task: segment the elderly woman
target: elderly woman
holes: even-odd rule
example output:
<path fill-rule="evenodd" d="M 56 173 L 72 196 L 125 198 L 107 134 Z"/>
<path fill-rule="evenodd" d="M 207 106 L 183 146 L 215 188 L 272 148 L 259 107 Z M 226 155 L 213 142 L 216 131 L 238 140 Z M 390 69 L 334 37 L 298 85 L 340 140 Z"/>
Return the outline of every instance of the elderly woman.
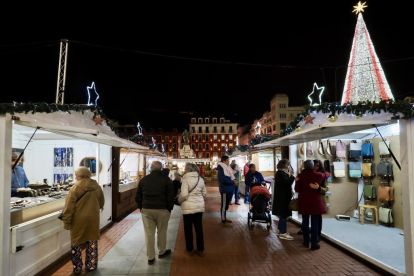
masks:
<path fill-rule="evenodd" d="M 98 258 L 98 241 L 100 237 L 100 211 L 104 206 L 105 201 L 102 189 L 96 181 L 90 178 L 92 173 L 85 167 L 79 167 L 75 172 L 76 182 L 67 195 L 62 219 L 65 229 L 70 231 L 72 250 L 73 273 L 77 275 L 81 274 L 83 265 L 81 253 L 82 249 L 82 244 L 86 242 L 86 269 L 91 271 L 97 268 Z"/>
<path fill-rule="evenodd" d="M 327 172 L 318 172 L 314 170 L 314 163 L 311 159 L 304 162 L 304 169 L 298 176 L 296 180 L 295 190 L 299 193 L 299 214 L 302 214 L 302 229 L 305 247 L 309 247 L 309 216 L 311 216 L 311 250 L 318 250 L 320 247 L 318 243 L 318 229 L 319 219 L 322 214 L 326 213 L 326 208 L 320 192 L 318 191 L 321 184 L 331 175 Z"/>
<path fill-rule="evenodd" d="M 234 188 L 235 202 L 236 205 L 240 205 L 239 200 L 239 189 L 241 178 L 240 172 L 236 163 L 234 163 L 230 166 L 234 172 L 235 182 Z M 232 204 L 231 202 L 230 204 Z"/>
<path fill-rule="evenodd" d="M 202 221 L 202 216 L 205 209 L 205 205 L 204 198 L 207 193 L 203 178 L 199 176 L 198 168 L 195 164 L 187 163 L 185 167 L 185 173 L 183 177 L 181 189 L 178 199 L 182 210 L 184 222 L 184 230 L 186 245 L 186 253 L 191 256 L 195 253 L 202 258 L 204 255 L 204 245 Z M 196 235 L 197 250 L 194 252 L 193 237 L 193 224 Z"/>
<path fill-rule="evenodd" d="M 278 162 L 277 167 L 277 171 L 275 179 L 274 196 L 272 210 L 272 214 L 279 217 L 279 221 L 277 233 L 279 239 L 290 240 L 294 239 L 287 231 L 287 218 L 292 216 L 292 211 L 288 209 L 289 204 L 292 197 L 292 185 L 295 179 L 293 175 L 294 171 L 290 168 L 290 164 L 289 160 L 283 159 Z"/>

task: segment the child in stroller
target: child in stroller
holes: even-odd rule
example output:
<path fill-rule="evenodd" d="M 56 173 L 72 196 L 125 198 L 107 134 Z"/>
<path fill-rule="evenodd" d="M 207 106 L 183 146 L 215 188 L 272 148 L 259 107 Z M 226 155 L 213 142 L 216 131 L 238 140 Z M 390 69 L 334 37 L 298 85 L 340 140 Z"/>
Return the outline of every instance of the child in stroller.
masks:
<path fill-rule="evenodd" d="M 255 221 L 263 223 L 266 223 L 268 232 L 270 230 L 271 224 L 271 216 L 269 208 L 270 194 L 267 188 L 261 185 L 257 185 L 252 188 L 250 195 L 250 203 L 252 206 L 252 208 L 249 204 L 248 223 L 249 226 L 254 227 Z"/>

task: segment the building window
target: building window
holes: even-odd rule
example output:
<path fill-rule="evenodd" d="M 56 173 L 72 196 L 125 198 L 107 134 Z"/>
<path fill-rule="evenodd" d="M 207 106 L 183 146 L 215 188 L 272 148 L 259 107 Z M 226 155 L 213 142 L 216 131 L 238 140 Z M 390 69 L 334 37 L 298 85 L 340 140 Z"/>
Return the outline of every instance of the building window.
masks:
<path fill-rule="evenodd" d="M 220 123 L 225 123 L 225 119 L 224 118 L 220 118 Z"/>
<path fill-rule="evenodd" d="M 192 118 L 191 121 L 191 123 L 196 123 L 196 118 Z"/>
<path fill-rule="evenodd" d="M 198 142 L 202 142 L 202 135 L 198 135 Z"/>
<path fill-rule="evenodd" d="M 231 133 L 229 136 L 229 140 L 232 141 L 233 141 L 233 135 Z"/>
<path fill-rule="evenodd" d="M 161 136 L 157 136 L 157 142 L 161 142 L 162 140 Z"/>
<path fill-rule="evenodd" d="M 205 157 L 208 158 L 210 158 L 210 153 L 208 151 L 206 154 L 205 152 Z"/>
<path fill-rule="evenodd" d="M 195 135 L 192 135 L 191 137 L 191 141 L 194 142 L 196 141 Z"/>
<path fill-rule="evenodd" d="M 286 114 L 279 114 L 280 119 L 286 119 Z"/>
<path fill-rule="evenodd" d="M 165 136 L 165 142 L 167 143 L 171 142 L 169 140 L 169 136 Z"/>
<path fill-rule="evenodd" d="M 205 135 L 205 140 L 206 142 L 209 141 L 209 135 Z"/>
<path fill-rule="evenodd" d="M 175 143 L 177 142 L 177 137 L 175 136 L 172 137 L 172 142 Z"/>
<path fill-rule="evenodd" d="M 271 126 L 269 126 L 267 132 L 270 133 L 272 132 Z"/>
<path fill-rule="evenodd" d="M 213 135 L 213 141 L 217 141 L 217 135 Z"/>
<path fill-rule="evenodd" d="M 195 127 L 192 127 L 192 132 L 195 133 Z"/>
<path fill-rule="evenodd" d="M 205 123 L 208 124 L 209 122 L 209 118 L 205 118 Z"/>
<path fill-rule="evenodd" d="M 213 133 L 217 133 L 217 128 L 218 127 L 214 126 L 213 131 Z"/>
<path fill-rule="evenodd" d="M 224 152 L 221 152 L 221 157 L 222 157 L 226 154 Z"/>
<path fill-rule="evenodd" d="M 225 135 L 221 135 L 221 140 L 224 141 L 225 141 Z"/>
<path fill-rule="evenodd" d="M 199 127 L 198 132 L 198 133 L 202 133 L 202 127 Z"/>
<path fill-rule="evenodd" d="M 233 143 L 230 143 L 229 146 L 231 149 L 233 147 Z"/>
<path fill-rule="evenodd" d="M 210 144 L 206 143 L 208 144 L 205 144 L 205 147 L 206 151 L 210 151 Z"/>
<path fill-rule="evenodd" d="M 229 128 L 229 133 L 233 133 L 233 129 L 231 125 Z"/>
<path fill-rule="evenodd" d="M 162 148 L 161 144 L 158 144 L 157 147 L 160 152 L 162 151 Z"/>
<path fill-rule="evenodd" d="M 203 150 L 203 146 L 200 142 L 198 145 L 198 150 L 201 150 L 199 151 Z"/>
<path fill-rule="evenodd" d="M 217 123 L 217 118 L 213 118 L 212 121 L 213 123 Z"/>
<path fill-rule="evenodd" d="M 279 108 L 284 109 L 282 108 L 286 108 L 286 104 L 279 104 Z"/>
<path fill-rule="evenodd" d="M 218 148 L 217 144 L 213 144 L 213 150 L 218 150 Z"/>
<path fill-rule="evenodd" d="M 209 133 L 210 131 L 209 132 L 209 127 L 206 127 L 206 132 L 204 133 Z"/>
<path fill-rule="evenodd" d="M 280 130 L 282 131 L 286 129 L 286 123 L 281 123 L 280 126 Z"/>
<path fill-rule="evenodd" d="M 201 151 L 198 155 L 198 158 L 203 158 L 203 153 Z"/>
<path fill-rule="evenodd" d="M 218 153 L 216 152 L 213 153 L 213 158 L 218 158 Z"/>
<path fill-rule="evenodd" d="M 175 152 L 173 152 L 172 155 L 173 158 L 177 158 L 177 153 Z"/>
<path fill-rule="evenodd" d="M 194 152 L 195 150 L 195 144 L 192 144 L 191 147 Z"/>
<path fill-rule="evenodd" d="M 273 131 L 276 131 L 276 127 L 277 126 L 273 125 Z"/>
<path fill-rule="evenodd" d="M 199 124 L 203 123 L 203 119 L 201 118 L 199 118 L 198 121 Z"/>
<path fill-rule="evenodd" d="M 221 133 L 225 133 L 225 127 L 223 125 L 221 128 Z"/>
<path fill-rule="evenodd" d="M 224 151 L 225 151 L 225 144 L 223 142 L 221 145 L 221 150 Z"/>
<path fill-rule="evenodd" d="M 165 148 L 164 148 L 167 153 L 169 150 L 169 144 L 167 144 L 169 143 L 165 144 Z"/>

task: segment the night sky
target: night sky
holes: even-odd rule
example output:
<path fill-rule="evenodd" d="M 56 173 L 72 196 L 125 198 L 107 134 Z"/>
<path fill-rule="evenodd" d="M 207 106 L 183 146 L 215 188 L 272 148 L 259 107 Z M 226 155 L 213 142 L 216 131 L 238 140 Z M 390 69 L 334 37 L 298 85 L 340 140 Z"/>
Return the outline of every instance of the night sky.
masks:
<path fill-rule="evenodd" d="M 1 93 L 0 102 L 22 101 L 55 102 L 59 47 L 57 42 L 6 47 L 4 45 L 49 41 L 57 41 L 61 38 L 105 46 L 166 55 L 240 63 L 250 63 L 262 65 L 241 65 L 194 61 L 148 55 L 112 49 L 99 48 L 73 42 L 69 48 L 65 103 L 87 103 L 86 87 L 94 81 L 101 98 L 98 103 L 108 116 L 124 124 L 140 122 L 145 127 L 189 124 L 181 112 L 191 111 L 205 115 L 237 115 L 238 123 L 247 124 L 262 116 L 263 112 L 270 110 L 269 100 L 277 93 L 286 93 L 290 99 L 290 105 L 307 105 L 307 96 L 311 91 L 314 82 L 326 86 L 324 101 L 340 101 L 350 53 L 357 17 L 352 11 L 356 1 L 337 1 L 308 1 L 307 5 L 291 1 L 275 6 L 247 6 L 225 11 L 223 7 L 215 6 L 174 11 L 122 6 L 105 13 L 82 7 L 74 8 L 61 14 L 37 6 L 38 12 L 20 12 L 17 24 L 8 24 L 0 40 Z M 367 1 L 368 7 L 363 15 L 378 56 L 381 62 L 414 56 L 413 22 L 411 12 L 401 1 L 376 1 Z M 404 61 L 383 63 L 383 68 L 394 95 L 398 99 L 414 93 L 411 82 L 413 77 L 414 59 Z M 298 66 L 312 68 L 282 68 L 268 65 Z"/>

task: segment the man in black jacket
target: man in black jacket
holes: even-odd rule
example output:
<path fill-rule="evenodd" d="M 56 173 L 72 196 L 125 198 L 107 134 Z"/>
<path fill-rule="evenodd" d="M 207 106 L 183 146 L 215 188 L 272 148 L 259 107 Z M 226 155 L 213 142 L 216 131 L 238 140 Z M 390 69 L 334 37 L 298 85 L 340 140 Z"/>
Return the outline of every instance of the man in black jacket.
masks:
<path fill-rule="evenodd" d="M 174 188 L 170 179 L 161 173 L 162 165 L 160 162 L 156 161 L 151 164 L 151 173 L 145 177 L 140 181 L 135 199 L 141 212 L 143 221 L 147 250 L 148 264 L 153 264 L 155 260 L 155 231 L 157 230 L 158 247 L 159 251 L 159 258 L 163 258 L 167 256 L 171 253 L 171 249 L 166 249 L 167 233 L 168 223 L 174 204 Z"/>

